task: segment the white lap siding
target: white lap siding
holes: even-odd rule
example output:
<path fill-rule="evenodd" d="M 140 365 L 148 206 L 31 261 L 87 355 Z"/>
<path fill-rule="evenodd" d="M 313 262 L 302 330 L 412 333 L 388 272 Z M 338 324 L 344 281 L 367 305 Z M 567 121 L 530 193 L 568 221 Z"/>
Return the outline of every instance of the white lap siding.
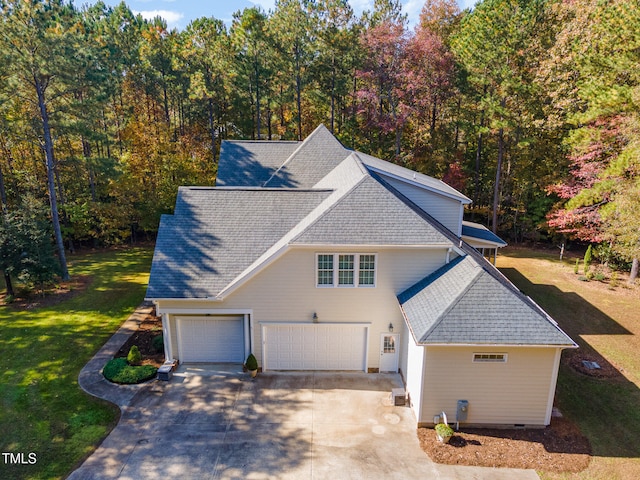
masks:
<path fill-rule="evenodd" d="M 262 351 L 261 324 L 271 322 L 313 323 L 313 314 L 317 313 L 318 323 L 348 323 L 368 325 L 368 344 L 367 369 L 379 368 L 379 341 L 381 333 L 388 332 L 389 324 L 393 323 L 395 332 L 402 332 L 403 319 L 396 296 L 401 292 L 444 264 L 447 248 L 406 248 L 402 249 L 376 248 L 344 248 L 308 247 L 293 247 L 285 254 L 231 294 L 221 302 L 201 300 L 173 302 L 169 300 L 160 302 L 160 310 L 182 308 L 235 310 L 251 309 L 251 348 L 262 367 Z M 376 253 L 376 287 L 316 287 L 316 254 L 333 252 L 360 253 Z M 175 315 L 170 315 L 172 333 L 175 332 Z M 173 333 L 172 340 L 176 346 L 177 338 Z"/>

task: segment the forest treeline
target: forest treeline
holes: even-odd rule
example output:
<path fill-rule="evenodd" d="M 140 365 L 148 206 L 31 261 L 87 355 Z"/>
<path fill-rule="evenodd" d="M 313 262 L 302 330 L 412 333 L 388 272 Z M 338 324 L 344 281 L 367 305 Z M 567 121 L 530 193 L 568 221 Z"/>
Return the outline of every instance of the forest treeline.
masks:
<path fill-rule="evenodd" d="M 639 117 L 640 93 L 640 7 L 638 0 L 483 0 L 472 10 L 460 11 L 454 0 L 426 0 L 418 25 L 410 30 L 398 0 L 376 0 L 373 10 L 357 17 L 346 0 L 277 0 L 273 11 L 251 8 L 236 12 L 230 25 L 212 17 L 193 20 L 183 31 L 170 30 L 162 19 L 145 20 L 122 3 L 114 8 L 101 2 L 80 8 L 62 0 L 0 0 L 0 195 L 4 220 L 0 228 L 0 266 L 6 276 L 31 272 L 23 259 L 52 252 L 43 237 L 54 238 L 63 278 L 67 276 L 64 253 L 80 245 L 108 245 L 155 235 L 161 213 L 171 212 L 179 185 L 213 185 L 221 139 L 300 140 L 322 122 L 347 146 L 445 180 L 474 201 L 467 216 L 485 224 L 512 242 L 564 237 L 600 244 L 602 254 L 630 262 L 640 255 Z M 42 267 L 30 275 L 43 279 Z"/>

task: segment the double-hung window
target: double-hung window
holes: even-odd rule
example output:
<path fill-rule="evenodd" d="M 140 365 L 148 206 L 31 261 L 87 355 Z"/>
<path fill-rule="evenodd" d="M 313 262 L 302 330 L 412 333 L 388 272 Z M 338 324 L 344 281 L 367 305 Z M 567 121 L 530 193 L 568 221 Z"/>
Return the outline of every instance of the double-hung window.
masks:
<path fill-rule="evenodd" d="M 317 286 L 333 286 L 334 268 L 334 264 L 333 262 L 334 256 L 330 254 L 321 254 L 317 256 Z"/>
<path fill-rule="evenodd" d="M 376 254 L 352 254 L 336 253 L 334 254 L 317 254 L 316 273 L 317 271 L 317 287 L 375 287 L 375 282 Z"/>

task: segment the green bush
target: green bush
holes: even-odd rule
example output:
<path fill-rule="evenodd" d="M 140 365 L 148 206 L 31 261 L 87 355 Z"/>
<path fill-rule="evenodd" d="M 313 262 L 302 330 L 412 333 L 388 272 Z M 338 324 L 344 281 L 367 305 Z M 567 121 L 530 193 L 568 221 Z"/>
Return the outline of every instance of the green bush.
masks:
<path fill-rule="evenodd" d="M 152 340 L 152 347 L 154 351 L 158 353 L 162 353 L 164 352 L 164 348 L 163 335 L 157 335 L 159 336 L 155 336 Z"/>
<path fill-rule="evenodd" d="M 615 271 L 611 273 L 610 282 L 610 286 L 613 287 L 617 287 L 619 284 L 618 273 Z"/>
<path fill-rule="evenodd" d="M 133 345 L 130 349 L 130 350 L 127 356 L 127 361 L 129 365 L 136 366 L 141 364 L 142 360 L 142 356 L 137 346 Z"/>
<path fill-rule="evenodd" d="M 441 437 L 449 437 L 454 435 L 454 432 L 452 428 L 448 425 L 443 423 L 438 423 L 440 424 L 435 425 L 435 430 L 437 434 Z"/>
<path fill-rule="evenodd" d="M 593 277 L 596 280 L 601 282 L 605 280 L 605 276 L 604 273 L 600 272 L 596 272 Z"/>
<path fill-rule="evenodd" d="M 579 272 L 579 265 L 580 259 L 576 259 L 576 262 L 574 268 L 574 274 L 576 274 L 576 276 Z"/>
<path fill-rule="evenodd" d="M 585 253 L 583 261 L 584 261 L 584 274 L 587 275 L 593 258 L 592 246 L 590 244 Z"/>
<path fill-rule="evenodd" d="M 103 374 L 106 379 L 114 383 L 127 384 L 135 384 L 140 383 L 155 377 L 157 372 L 157 368 L 151 365 L 135 366 L 129 365 L 127 359 L 123 358 L 115 358 L 108 362 L 103 369 Z"/>
<path fill-rule="evenodd" d="M 258 365 L 256 357 L 251 353 L 247 358 L 245 365 L 246 365 L 247 370 L 256 370 L 258 369 Z"/>

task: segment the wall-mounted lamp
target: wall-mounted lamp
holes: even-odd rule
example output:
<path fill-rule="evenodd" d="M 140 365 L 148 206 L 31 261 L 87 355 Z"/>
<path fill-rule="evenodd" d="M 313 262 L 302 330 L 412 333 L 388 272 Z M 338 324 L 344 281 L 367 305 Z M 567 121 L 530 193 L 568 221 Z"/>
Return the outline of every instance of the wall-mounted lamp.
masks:
<path fill-rule="evenodd" d="M 312 316 L 313 322 L 314 323 L 318 323 L 319 318 L 318 317 L 317 313 L 315 311 Z"/>
<path fill-rule="evenodd" d="M 393 324 L 391 322 L 388 327 L 389 332 L 393 332 L 394 328 Z"/>

